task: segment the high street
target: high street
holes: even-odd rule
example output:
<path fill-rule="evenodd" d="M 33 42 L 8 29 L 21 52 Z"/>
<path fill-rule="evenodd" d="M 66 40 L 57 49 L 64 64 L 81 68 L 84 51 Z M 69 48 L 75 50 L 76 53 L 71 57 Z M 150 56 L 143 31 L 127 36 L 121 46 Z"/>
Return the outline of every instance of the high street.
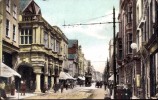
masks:
<path fill-rule="evenodd" d="M 95 83 L 93 83 L 91 87 L 84 87 L 86 86 L 81 87 L 77 85 L 75 88 L 66 90 L 65 88 L 62 94 L 60 90 L 56 93 L 54 93 L 51 89 L 48 93 L 42 94 L 38 94 L 40 95 L 31 96 L 23 99 L 87 99 L 85 98 L 92 99 L 104 99 L 104 98 L 106 91 L 105 92 L 104 87 L 100 88 L 96 88 L 95 85 Z"/>

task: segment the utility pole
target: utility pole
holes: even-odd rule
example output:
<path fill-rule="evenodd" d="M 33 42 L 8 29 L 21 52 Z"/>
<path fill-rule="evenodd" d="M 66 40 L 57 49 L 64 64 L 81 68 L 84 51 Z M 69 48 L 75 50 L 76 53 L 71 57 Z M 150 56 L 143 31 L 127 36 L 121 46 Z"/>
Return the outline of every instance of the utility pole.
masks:
<path fill-rule="evenodd" d="M 114 77 L 114 81 L 113 86 L 114 84 L 113 89 L 114 87 L 114 93 L 113 91 L 114 95 L 114 99 L 116 99 L 116 60 L 115 55 L 116 57 L 116 52 L 115 47 L 116 49 L 115 44 L 116 46 L 115 33 L 115 26 L 116 28 L 115 23 L 116 23 L 115 20 L 115 9 L 113 6 L 113 71 Z"/>
<path fill-rule="evenodd" d="M 0 10 L 1 8 L 0 15 L 0 76 L 2 72 L 1 73 L 2 61 L 2 53 L 3 55 L 2 50 L 2 35 L 3 37 L 2 32 L 3 34 L 2 29 L 2 18 L 3 20 L 2 16 L 3 18 L 2 13 L 3 13 L 2 9 L 3 11 L 2 6 L 2 2 L 3 4 L 2 0 L 0 0 Z"/>

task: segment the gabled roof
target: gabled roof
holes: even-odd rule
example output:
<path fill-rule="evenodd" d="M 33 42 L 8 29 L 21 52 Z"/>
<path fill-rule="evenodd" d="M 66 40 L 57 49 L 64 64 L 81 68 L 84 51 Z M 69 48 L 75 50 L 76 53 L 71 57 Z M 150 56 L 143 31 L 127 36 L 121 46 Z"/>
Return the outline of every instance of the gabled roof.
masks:
<path fill-rule="evenodd" d="M 28 11 L 34 14 L 41 14 L 41 10 L 39 6 L 38 6 L 34 0 L 20 0 L 20 12 L 23 13 L 26 11 Z"/>
<path fill-rule="evenodd" d="M 75 43 L 77 45 L 78 44 L 78 40 L 68 40 L 68 46 L 69 48 L 74 46 Z"/>

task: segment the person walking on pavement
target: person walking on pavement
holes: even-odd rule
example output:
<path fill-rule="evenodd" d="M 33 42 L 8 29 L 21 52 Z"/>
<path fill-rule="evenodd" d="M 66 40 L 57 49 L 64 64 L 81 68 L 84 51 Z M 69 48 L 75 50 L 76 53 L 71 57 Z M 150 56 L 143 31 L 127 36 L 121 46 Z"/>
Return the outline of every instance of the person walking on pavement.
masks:
<path fill-rule="evenodd" d="M 61 90 L 61 94 L 62 93 L 64 88 L 63 83 L 61 83 L 61 88 L 60 86 Z"/>
<path fill-rule="evenodd" d="M 26 85 L 26 81 L 24 80 L 25 81 L 21 81 L 21 95 L 24 95 L 25 97 Z"/>
<path fill-rule="evenodd" d="M 48 85 L 45 81 L 44 88 L 44 93 L 48 91 Z"/>
<path fill-rule="evenodd" d="M 57 84 L 56 83 L 53 85 L 54 93 L 56 93 L 57 89 Z"/>
<path fill-rule="evenodd" d="M 30 91 L 32 92 L 34 88 L 32 79 L 30 82 Z"/>
<path fill-rule="evenodd" d="M 7 97 L 5 90 L 5 82 L 1 80 L 0 81 L 0 100 L 2 99 L 6 99 Z"/>

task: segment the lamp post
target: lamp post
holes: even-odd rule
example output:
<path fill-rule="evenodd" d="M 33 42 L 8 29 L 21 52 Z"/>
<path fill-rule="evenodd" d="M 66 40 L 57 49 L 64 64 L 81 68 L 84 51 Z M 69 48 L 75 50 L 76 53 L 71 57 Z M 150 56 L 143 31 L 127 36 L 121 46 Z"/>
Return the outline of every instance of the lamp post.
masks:
<path fill-rule="evenodd" d="M 116 99 L 116 57 L 115 59 L 116 54 L 116 50 L 114 49 L 116 49 L 115 44 L 116 46 L 115 33 L 115 26 L 116 28 L 115 23 L 116 23 L 115 20 L 115 8 L 113 8 L 113 67 L 114 81 L 113 87 L 114 93 L 113 91 L 114 95 L 114 99 Z"/>
<path fill-rule="evenodd" d="M 142 84 L 141 82 L 142 86 L 142 95 L 143 93 L 142 97 L 145 98 L 145 85 L 144 81 L 145 83 L 144 78 L 144 70 L 145 72 L 144 66 L 145 68 L 144 63 L 146 62 L 142 61 L 142 68 L 141 66 L 142 70 L 141 68 L 142 72 L 141 80 Z M 140 75 L 138 74 L 136 78 L 136 83 L 137 87 L 140 87 Z M 136 43 L 132 43 L 131 46 L 132 49 L 135 50 L 138 48 Z M 142 54 L 141 53 L 141 55 L 142 55 Z M 137 66 L 136 65 L 136 67 L 137 67 Z M 136 71 L 136 73 L 137 73 L 137 72 Z"/>

